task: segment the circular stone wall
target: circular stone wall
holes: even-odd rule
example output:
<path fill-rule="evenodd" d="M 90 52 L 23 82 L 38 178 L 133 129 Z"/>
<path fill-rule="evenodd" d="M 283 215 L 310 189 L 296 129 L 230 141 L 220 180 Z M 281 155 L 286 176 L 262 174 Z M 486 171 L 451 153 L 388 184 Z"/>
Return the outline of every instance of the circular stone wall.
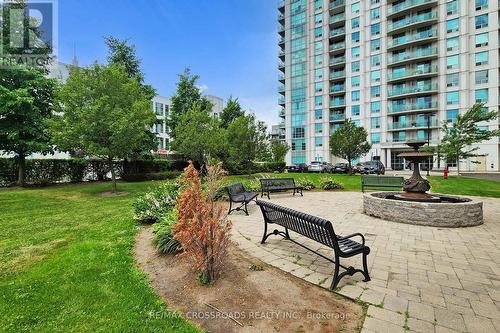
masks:
<path fill-rule="evenodd" d="M 462 202 L 451 203 L 447 202 L 437 203 L 433 203 L 415 202 L 387 199 L 388 196 L 402 193 L 400 192 L 375 192 L 364 194 L 363 200 L 364 213 L 368 215 L 391 221 L 410 224 L 443 227 L 463 227 L 479 225 L 483 223 L 483 203 L 476 200 L 467 198 L 437 194 L 431 194 L 434 196 L 455 199 Z"/>

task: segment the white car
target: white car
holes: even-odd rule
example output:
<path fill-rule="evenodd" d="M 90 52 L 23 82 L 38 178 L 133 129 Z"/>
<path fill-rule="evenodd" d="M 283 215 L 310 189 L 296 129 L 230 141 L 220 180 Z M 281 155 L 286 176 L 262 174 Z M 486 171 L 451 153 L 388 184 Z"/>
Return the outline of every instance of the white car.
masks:
<path fill-rule="evenodd" d="M 313 163 L 312 161 L 308 168 L 308 172 L 328 173 L 331 173 L 333 170 L 333 166 L 330 164 L 326 162 L 324 162 L 314 161 Z"/>

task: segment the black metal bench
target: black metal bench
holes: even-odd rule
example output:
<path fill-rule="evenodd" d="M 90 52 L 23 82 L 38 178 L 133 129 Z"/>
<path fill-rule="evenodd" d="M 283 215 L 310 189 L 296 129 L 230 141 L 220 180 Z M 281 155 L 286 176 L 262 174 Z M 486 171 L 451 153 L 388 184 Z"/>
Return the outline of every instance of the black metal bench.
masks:
<path fill-rule="evenodd" d="M 324 219 L 303 213 L 268 202 L 257 200 L 257 204 L 261 209 L 264 219 L 264 234 L 261 243 L 265 243 L 266 239 L 271 235 L 281 235 L 284 239 L 289 240 L 298 245 L 317 254 L 335 265 L 332 282 L 330 289 L 335 289 L 341 279 L 347 275 L 351 276 L 357 272 L 363 273 L 365 282 L 370 281 L 367 265 L 367 256 L 370 252 L 370 248 L 365 245 L 365 239 L 363 235 L 359 233 L 355 233 L 344 237 L 336 235 L 333 229 L 331 222 Z M 308 238 L 316 241 L 332 249 L 334 253 L 334 260 L 319 253 L 306 246 L 299 243 L 290 238 L 289 229 Z M 363 270 L 359 269 L 355 269 L 351 266 L 347 267 L 340 264 L 340 258 L 348 258 L 358 254 L 362 254 Z M 268 224 L 276 224 L 285 228 L 285 232 L 276 230 L 267 234 Z M 361 237 L 362 243 L 359 243 L 350 239 L 355 236 Z M 346 270 L 339 275 L 339 267 L 341 267 Z"/>
<path fill-rule="evenodd" d="M 270 192 L 278 192 L 290 190 L 294 190 L 293 195 L 299 193 L 303 196 L 302 192 L 303 188 L 295 184 L 294 178 L 260 178 L 261 188 L 261 198 L 266 191 L 268 199 L 270 199 Z"/>
<path fill-rule="evenodd" d="M 361 184 L 362 186 L 362 192 L 365 192 L 365 188 L 371 187 L 380 188 L 382 187 L 402 189 L 404 181 L 404 177 L 394 176 L 362 176 Z"/>
<path fill-rule="evenodd" d="M 239 183 L 235 183 L 231 185 L 225 187 L 229 197 L 230 205 L 228 213 L 229 215 L 232 211 L 236 211 L 243 210 L 248 216 L 247 204 L 251 201 L 257 198 L 258 194 L 255 192 L 251 192 L 246 190 L 241 182 Z M 232 203 L 238 203 L 241 205 L 235 208 L 232 208 Z"/>

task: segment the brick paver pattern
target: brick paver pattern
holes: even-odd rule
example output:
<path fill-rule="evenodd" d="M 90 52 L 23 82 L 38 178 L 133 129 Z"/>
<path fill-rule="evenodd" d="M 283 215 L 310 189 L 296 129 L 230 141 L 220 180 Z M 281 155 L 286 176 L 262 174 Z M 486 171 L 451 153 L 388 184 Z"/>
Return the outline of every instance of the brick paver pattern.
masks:
<path fill-rule="evenodd" d="M 362 211 L 362 194 L 355 192 L 306 192 L 302 197 L 284 193 L 272 195 L 271 201 L 278 204 L 330 220 L 337 234 L 344 235 L 356 232 L 362 233 L 371 249 L 368 260 L 371 282 L 362 282 L 362 274 L 344 278 L 339 285 L 338 293 L 370 304 L 362 332 L 463 332 L 476 333 L 500 332 L 500 199 L 483 198 L 485 223 L 481 226 L 465 228 L 444 228 L 417 226 L 381 220 L 364 215 Z M 262 261 L 322 287 L 329 288 L 333 271 L 333 265 L 319 256 L 277 236 L 270 236 L 264 245 L 260 244 L 263 231 L 263 219 L 259 208 L 254 204 L 249 204 L 250 217 L 238 212 L 229 216 L 233 223 L 233 238 L 240 248 Z M 291 237 L 328 256 L 332 256 L 332 251 L 291 231 Z M 342 263 L 361 267 L 361 256 L 347 259 Z M 270 231 L 274 230 L 274 226 L 270 225 Z"/>

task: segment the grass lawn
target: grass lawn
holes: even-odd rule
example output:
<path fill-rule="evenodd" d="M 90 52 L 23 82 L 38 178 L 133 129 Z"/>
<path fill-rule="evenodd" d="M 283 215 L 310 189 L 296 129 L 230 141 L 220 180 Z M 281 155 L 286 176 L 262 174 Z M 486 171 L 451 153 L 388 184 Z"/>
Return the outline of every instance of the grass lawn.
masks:
<path fill-rule="evenodd" d="M 135 268 L 132 252 L 133 241 L 137 228 L 132 218 L 131 202 L 137 194 L 146 190 L 152 183 L 141 183 L 119 184 L 119 190 L 131 192 L 127 196 L 102 198 L 98 193 L 110 190 L 111 183 L 103 184 L 69 185 L 27 190 L 0 190 L 0 332 L 197 332 L 194 327 L 182 319 L 168 317 L 166 306 L 152 290 L 144 274 Z M 158 318 L 151 317 L 150 312 L 158 312 Z"/>
<path fill-rule="evenodd" d="M 432 187 L 432 191 L 446 194 L 467 195 L 494 197 L 500 198 L 500 182 L 491 180 L 486 180 L 458 177 L 450 177 L 446 180 L 438 176 L 428 177 Z M 344 188 L 349 191 L 361 191 L 361 175 L 331 174 L 305 173 L 288 173 L 278 174 L 266 173 L 264 174 L 258 174 L 242 176 L 228 176 L 227 183 L 237 182 L 242 181 L 246 186 L 251 181 L 263 177 L 291 177 L 297 180 L 303 178 L 307 179 L 313 182 L 318 189 L 323 178 L 332 178 L 343 184 Z"/>

